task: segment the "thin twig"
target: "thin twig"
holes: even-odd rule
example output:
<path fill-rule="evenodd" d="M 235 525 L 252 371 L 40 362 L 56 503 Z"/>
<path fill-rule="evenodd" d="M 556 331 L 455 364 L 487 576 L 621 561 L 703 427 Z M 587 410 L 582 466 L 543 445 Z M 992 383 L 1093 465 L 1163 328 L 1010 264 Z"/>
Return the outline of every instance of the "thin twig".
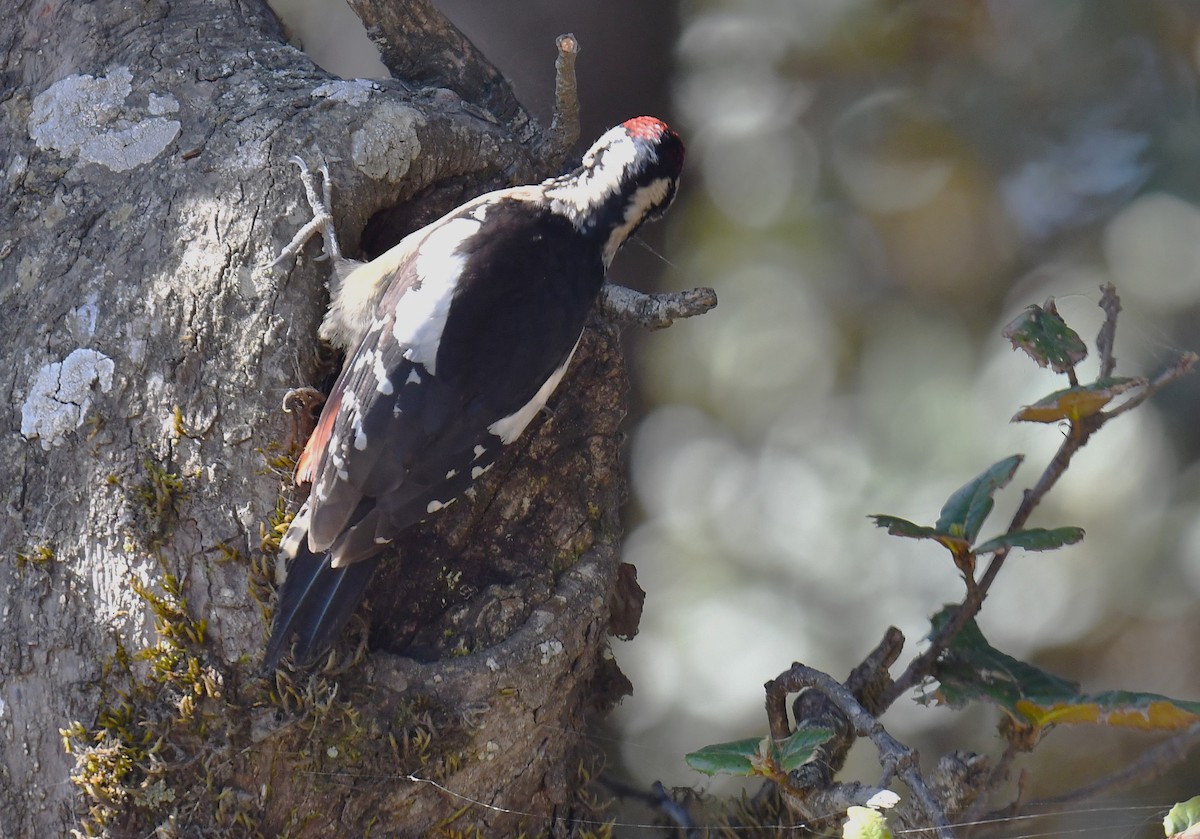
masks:
<path fill-rule="evenodd" d="M 660 781 L 653 782 L 650 793 L 642 789 L 606 775 L 597 779 L 615 795 L 621 798 L 638 801 L 650 808 L 660 810 L 671 822 L 684 831 L 688 839 L 698 839 L 700 832 L 685 805 L 675 800 Z"/>
<path fill-rule="evenodd" d="M 829 810 L 813 800 L 813 796 L 833 785 L 833 778 L 844 766 L 848 754 L 856 739 L 853 729 L 833 701 L 820 692 L 809 691 L 800 694 L 794 703 L 793 712 L 795 720 L 830 728 L 835 736 L 816 748 L 810 761 L 790 773 L 785 798 L 792 809 L 805 814 L 820 814 Z M 849 675 L 844 683 L 847 689 L 872 715 L 882 709 L 880 699 L 891 688 L 889 669 L 903 649 L 904 635 L 897 629 L 891 626 L 877 646 Z M 766 708 L 771 735 L 777 740 L 786 739 L 791 733 L 786 704 L 787 693 L 767 691 Z"/>
<path fill-rule="evenodd" d="M 931 674 L 935 663 L 961 629 L 978 613 L 989 590 L 1009 554 L 1009 549 L 1004 548 L 994 554 L 977 585 L 969 588 L 967 595 L 946 624 L 930 640 L 930 645 L 913 659 L 894 683 L 886 698 L 888 706 L 906 692 L 919 684 Z M 1086 444 L 1091 435 L 1104 421 L 1102 415 L 1096 415 L 1072 424 L 1072 429 L 1032 489 L 1027 490 L 1005 533 L 1011 533 L 1021 528 L 1043 498 L 1065 472 L 1075 453 Z"/>
<path fill-rule="evenodd" d="M 1116 359 L 1114 353 L 1117 318 L 1121 308 L 1120 301 L 1112 282 L 1101 287 L 1102 297 L 1099 305 L 1105 314 L 1105 320 L 1097 336 L 1096 343 L 1100 358 L 1100 367 L 1099 378 L 1105 378 L 1112 376 L 1116 366 Z"/>
<path fill-rule="evenodd" d="M 830 818 L 832 813 L 841 818 L 851 806 L 864 806 L 886 789 L 855 782 L 834 783 L 825 788 L 815 789 L 806 794 L 804 801 L 805 809 L 818 814 L 822 814 L 822 818 Z M 788 790 L 780 790 L 784 796 L 788 797 Z"/>
<path fill-rule="evenodd" d="M 1067 793 L 1057 796 L 1028 803 L 1023 809 L 1031 809 L 1050 806 L 1057 807 L 1078 803 L 1148 783 L 1156 779 L 1184 761 L 1192 750 L 1200 745 L 1200 722 L 1142 753 L 1137 759 L 1114 772 Z"/>
<path fill-rule="evenodd" d="M 716 293 L 711 288 L 695 288 L 677 292 L 648 295 L 626 287 L 610 284 L 604 286 L 599 299 L 600 312 L 606 317 L 623 325 L 634 324 L 653 330 L 669 327 L 678 319 L 693 317 L 709 311 L 717 305 Z"/>
<path fill-rule="evenodd" d="M 1180 355 L 1172 365 L 1160 373 L 1127 401 L 1108 411 L 1101 413 L 1107 419 L 1111 419 L 1139 405 L 1164 387 L 1192 371 L 1200 359 L 1196 353 L 1188 351 Z"/>
<path fill-rule="evenodd" d="M 952 839 L 954 835 L 940 804 L 928 788 L 921 776 L 916 752 L 891 736 L 880 722 L 859 703 L 847 688 L 825 673 L 795 662 L 790 669 L 765 685 L 770 705 L 786 700 L 771 699 L 772 695 L 795 693 L 807 688 L 816 689 L 829 698 L 846 717 L 858 736 L 869 738 L 878 750 L 885 772 L 881 787 L 886 787 L 888 778 L 894 773 L 907 785 L 925 823 L 935 829 L 939 837 Z"/>

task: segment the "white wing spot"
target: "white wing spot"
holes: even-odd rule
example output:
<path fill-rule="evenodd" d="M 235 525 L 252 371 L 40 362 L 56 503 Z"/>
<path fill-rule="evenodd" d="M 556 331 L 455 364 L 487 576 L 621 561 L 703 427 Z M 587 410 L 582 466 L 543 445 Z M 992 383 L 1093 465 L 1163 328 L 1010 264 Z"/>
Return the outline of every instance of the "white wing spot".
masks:
<path fill-rule="evenodd" d="M 377 380 L 377 392 L 383 395 L 391 395 L 394 391 L 393 385 L 389 377 L 389 373 L 383 363 L 383 353 L 377 350 L 374 352 L 373 371 Z"/>
<path fill-rule="evenodd" d="M 337 448 L 330 449 L 330 456 L 331 462 L 335 468 L 337 476 L 341 481 L 348 481 L 348 473 L 345 467 L 345 461 L 343 456 Z M 326 496 L 322 494 L 322 499 Z"/>
<path fill-rule="evenodd" d="M 477 459 L 485 454 L 486 450 L 484 446 L 480 445 L 476 445 L 473 451 L 474 459 Z"/>
<path fill-rule="evenodd" d="M 413 366 L 404 384 L 418 384 L 422 381 L 417 368 Z"/>
<path fill-rule="evenodd" d="M 490 464 L 481 467 L 477 466 L 473 467 L 471 473 L 471 477 L 473 480 L 488 472 L 494 464 Z"/>
<path fill-rule="evenodd" d="M 354 441 L 354 446 L 356 450 L 362 451 L 366 449 L 367 445 L 367 437 L 364 431 L 359 426 L 356 430 Z"/>
<path fill-rule="evenodd" d="M 433 513 L 438 511 L 444 508 L 447 505 L 441 501 L 433 500 L 429 502 L 427 509 L 427 513 Z"/>
<path fill-rule="evenodd" d="M 446 479 L 448 480 L 452 478 L 458 474 L 457 469 L 450 469 L 446 474 Z"/>

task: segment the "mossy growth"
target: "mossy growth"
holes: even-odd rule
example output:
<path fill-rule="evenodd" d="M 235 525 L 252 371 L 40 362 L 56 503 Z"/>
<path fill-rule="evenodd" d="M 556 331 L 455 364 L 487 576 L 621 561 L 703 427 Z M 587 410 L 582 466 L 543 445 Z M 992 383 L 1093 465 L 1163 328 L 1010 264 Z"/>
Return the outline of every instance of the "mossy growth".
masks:
<path fill-rule="evenodd" d="M 276 476 L 286 483 L 290 483 L 294 472 L 300 448 L 295 444 L 286 447 L 271 439 L 264 447 L 254 449 L 264 459 L 264 466 L 260 474 Z"/>
<path fill-rule="evenodd" d="M 183 476 L 169 470 L 152 457 L 148 456 L 143 459 L 144 472 L 133 481 L 128 482 L 116 475 L 108 475 L 107 484 L 121 489 L 125 494 L 131 513 L 134 533 L 141 543 L 153 552 L 161 547 L 177 517 L 179 505 L 188 495 Z"/>
<path fill-rule="evenodd" d="M 201 814 L 206 835 L 258 836 L 253 810 L 242 797 L 222 793 L 232 769 L 233 744 L 245 740 L 232 711 L 224 674 L 211 663 L 206 648 L 207 622 L 191 617 L 177 577 L 164 572 L 158 592 L 134 578 L 129 585 L 147 605 L 154 619 L 155 642 L 133 653 L 121 638 L 104 669 L 101 682 L 102 701 L 92 726 L 77 721 L 60 731 L 66 751 L 77 760 L 71 778 L 83 794 L 87 809 L 77 832 L 86 837 L 137 831 L 170 835 L 182 813 Z M 215 812 L 208 806 L 215 796 L 220 802 Z"/>
<path fill-rule="evenodd" d="M 280 541 L 287 530 L 293 517 L 289 511 L 286 498 L 281 496 L 276 500 L 276 505 L 266 522 L 259 522 L 259 531 L 260 541 L 259 548 L 250 559 L 247 579 L 249 596 L 258 607 L 265 625 L 269 623 L 272 612 L 272 600 L 274 595 L 275 565 L 280 545 Z"/>
<path fill-rule="evenodd" d="M 46 570 L 56 557 L 52 546 L 48 543 L 42 543 L 25 550 L 17 550 L 16 555 L 16 565 L 18 573 L 22 575 L 28 570 L 33 569 Z"/>

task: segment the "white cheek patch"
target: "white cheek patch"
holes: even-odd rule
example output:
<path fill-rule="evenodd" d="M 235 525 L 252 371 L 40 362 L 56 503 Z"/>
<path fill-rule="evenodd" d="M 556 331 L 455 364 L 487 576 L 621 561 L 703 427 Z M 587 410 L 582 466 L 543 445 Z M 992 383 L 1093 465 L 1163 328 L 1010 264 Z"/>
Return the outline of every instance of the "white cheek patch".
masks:
<path fill-rule="evenodd" d="M 423 364 L 430 374 L 436 374 L 436 359 L 441 336 L 444 329 L 457 280 L 467 259 L 459 250 L 462 243 L 480 229 L 482 223 L 473 217 L 460 217 L 449 221 L 431 233 L 422 244 L 414 266 L 418 281 L 402 295 L 396 305 L 393 335 L 397 343 L 404 347 L 404 357 L 413 362 Z"/>
<path fill-rule="evenodd" d="M 533 418 L 544 406 L 564 375 L 577 348 L 580 339 L 577 338 L 575 345 L 564 361 L 551 375 L 527 404 L 512 414 L 493 423 L 488 428 L 489 432 L 501 439 L 504 444 L 510 444 L 518 438 Z"/>
<path fill-rule="evenodd" d="M 638 188 L 626 206 L 623 223 L 612 230 L 603 250 L 603 258 L 606 268 L 610 265 L 619 249 L 630 234 L 646 217 L 654 209 L 662 205 L 670 191 L 670 180 L 661 177 L 647 185 Z"/>

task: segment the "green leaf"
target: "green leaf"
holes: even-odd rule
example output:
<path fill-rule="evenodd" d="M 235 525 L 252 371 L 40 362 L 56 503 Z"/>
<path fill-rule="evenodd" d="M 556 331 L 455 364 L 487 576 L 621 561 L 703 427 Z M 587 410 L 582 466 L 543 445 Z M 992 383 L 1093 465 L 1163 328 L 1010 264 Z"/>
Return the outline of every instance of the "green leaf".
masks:
<path fill-rule="evenodd" d="M 971 701 L 989 701 L 1011 711 L 1022 697 L 1028 694 L 1047 695 L 1069 695 L 1078 692 L 1078 685 L 1011 657 L 991 647 L 973 619 L 965 625 L 939 660 L 935 673 L 940 683 L 938 697 L 953 707 L 961 707 Z M 934 635 L 950 619 L 956 607 L 948 606 L 932 618 Z"/>
<path fill-rule="evenodd" d="M 901 518 L 884 514 L 873 514 L 868 517 L 873 519 L 876 526 L 887 529 L 889 534 L 902 537 L 918 539 L 938 539 L 949 535 L 930 527 L 922 526 Z"/>
<path fill-rule="evenodd" d="M 1041 551 L 1050 550 L 1079 542 L 1084 536 L 1084 529 L 1076 527 L 1062 527 L 1053 529 L 1034 528 L 1015 532 L 999 536 L 976 546 L 974 551 L 977 555 L 991 553 L 1004 549 L 1019 548 L 1028 551 Z"/>
<path fill-rule="evenodd" d="M 1002 330 L 1002 335 L 1011 341 L 1015 349 L 1022 349 L 1042 367 L 1049 366 L 1057 372 L 1062 373 L 1072 368 L 1087 356 L 1087 348 L 1078 334 L 1067 325 L 1059 315 L 1051 297 L 1044 307 L 1033 305 L 1028 307 Z"/>
<path fill-rule="evenodd" d="M 1144 378 L 1115 377 L 1102 379 L 1089 384 L 1072 387 L 1054 392 L 1031 405 L 1022 407 L 1013 417 L 1011 421 L 1023 421 L 1045 423 L 1054 423 L 1066 420 L 1074 421 L 1094 415 L 1106 406 L 1113 398 L 1126 391 L 1147 384 Z"/>
<path fill-rule="evenodd" d="M 843 825 L 842 839 L 893 839 L 893 834 L 883 814 L 871 808 L 858 806 L 850 806 L 847 811 L 847 818 Z"/>
<path fill-rule="evenodd" d="M 830 728 L 814 727 L 799 727 L 790 737 L 775 744 L 778 755 L 777 762 L 780 769 L 784 772 L 790 772 L 809 762 L 813 757 L 818 747 L 833 737 L 834 733 Z"/>
<path fill-rule="evenodd" d="M 1115 691 L 1088 694 L 1080 693 L 1079 685 L 1000 652 L 989 644 L 974 621 L 969 621 L 936 664 L 934 676 L 940 681 L 936 697 L 956 708 L 970 701 L 986 701 L 997 705 L 1018 721 L 1037 727 L 1054 725 L 1087 723 L 1156 731 L 1180 730 L 1200 722 L 1200 702 L 1178 700 L 1156 694 Z M 955 607 L 947 607 L 932 619 L 935 632 L 948 621 Z"/>
<path fill-rule="evenodd" d="M 876 514 L 869 516 L 878 527 L 886 528 L 889 534 L 906 538 L 935 540 L 944 545 L 955 554 L 966 554 L 970 549 L 969 543 L 961 537 L 940 531 L 934 528 L 918 525 L 910 521 L 893 516 L 881 514 Z"/>
<path fill-rule="evenodd" d="M 1169 837 L 1174 837 L 1200 824 L 1200 796 L 1196 796 L 1185 802 L 1175 804 L 1164 819 L 1163 823 L 1165 834 Z"/>
<path fill-rule="evenodd" d="M 756 767 L 761 759 L 760 754 L 761 738 L 752 738 L 742 740 L 711 745 L 685 755 L 685 760 L 692 769 L 710 775 L 721 773 L 739 776 L 751 776 L 756 774 Z"/>
<path fill-rule="evenodd" d="M 935 526 L 937 531 L 961 537 L 969 544 L 975 541 L 979 531 L 994 505 L 992 496 L 1010 481 L 1023 460 L 1023 455 L 1013 455 L 994 464 L 955 492 L 947 501 Z"/>

